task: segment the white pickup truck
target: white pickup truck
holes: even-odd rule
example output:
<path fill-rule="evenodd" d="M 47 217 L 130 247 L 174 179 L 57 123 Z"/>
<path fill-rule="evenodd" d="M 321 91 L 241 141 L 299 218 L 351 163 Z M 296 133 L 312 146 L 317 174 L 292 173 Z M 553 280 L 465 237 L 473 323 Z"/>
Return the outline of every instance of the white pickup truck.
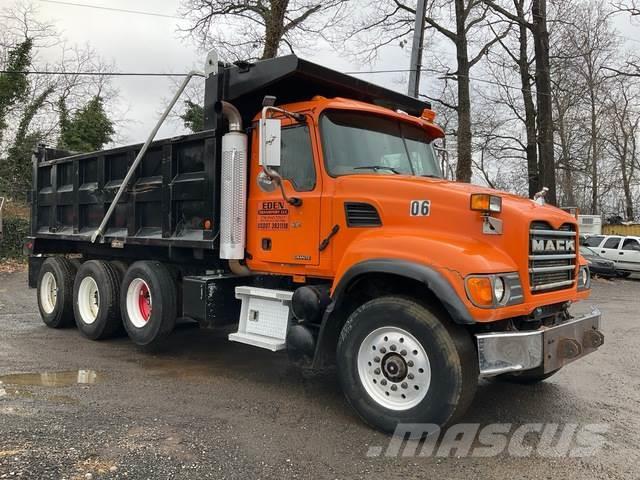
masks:
<path fill-rule="evenodd" d="M 609 235 L 595 235 L 587 238 L 584 242 L 586 246 L 590 247 L 594 250 L 601 256 L 607 259 L 614 261 L 616 268 L 623 276 L 627 276 L 635 272 L 640 272 L 640 237 Z"/>

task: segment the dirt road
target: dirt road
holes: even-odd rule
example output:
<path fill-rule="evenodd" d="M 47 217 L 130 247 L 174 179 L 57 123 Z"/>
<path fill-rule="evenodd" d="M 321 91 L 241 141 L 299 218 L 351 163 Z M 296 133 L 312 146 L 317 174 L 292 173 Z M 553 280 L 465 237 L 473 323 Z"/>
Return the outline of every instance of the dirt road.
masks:
<path fill-rule="evenodd" d="M 602 423 L 608 425 L 607 444 L 597 455 L 583 458 L 515 457 L 505 453 L 493 458 L 423 458 L 367 457 L 370 446 L 386 447 L 389 438 L 366 427 L 348 407 L 341 394 L 334 371 L 314 375 L 289 365 L 285 355 L 227 342 L 224 336 L 186 326 L 177 330 L 162 353 L 141 353 L 125 338 L 104 342 L 88 342 L 75 329 L 55 331 L 44 327 L 38 316 L 34 290 L 27 289 L 25 273 L 0 275 L 0 478 L 56 479 L 115 478 L 141 479 L 154 478 L 198 479 L 213 478 L 444 478 L 448 479 L 503 478 L 556 478 L 565 479 L 602 478 L 640 478 L 640 280 L 596 281 L 591 302 L 603 310 L 606 344 L 599 352 L 569 366 L 543 384 L 526 387 L 498 382 L 481 382 L 474 403 L 463 422 L 486 424 L 494 423 Z"/>

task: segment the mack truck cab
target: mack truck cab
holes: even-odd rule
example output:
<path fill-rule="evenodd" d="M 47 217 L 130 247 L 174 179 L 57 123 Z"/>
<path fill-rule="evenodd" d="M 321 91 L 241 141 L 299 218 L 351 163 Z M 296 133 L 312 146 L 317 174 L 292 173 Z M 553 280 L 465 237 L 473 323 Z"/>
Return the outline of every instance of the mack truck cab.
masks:
<path fill-rule="evenodd" d="M 233 328 L 228 340 L 267 349 L 313 368 L 334 366 L 347 399 L 363 420 L 381 431 L 393 432 L 399 423 L 448 424 L 460 418 L 472 400 L 480 377 L 498 377 L 523 384 L 540 381 L 604 344 L 598 310 L 576 318 L 568 311 L 572 303 L 589 297 L 590 277 L 587 262 L 577 254 L 577 219 L 558 208 L 509 193 L 447 180 L 435 144 L 445 135 L 428 104 L 290 56 L 248 64 L 225 65 L 211 53 L 205 71 L 205 132 L 153 143 L 153 133 L 144 145 L 78 155 L 43 148 L 34 158 L 32 233 L 28 240 L 31 285 L 38 288 L 38 305 L 45 324 L 57 328 L 74 323 L 86 337 L 99 341 L 116 334 L 122 325 L 135 344 L 148 347 L 167 337 L 179 316 L 195 320 L 204 328 Z"/>

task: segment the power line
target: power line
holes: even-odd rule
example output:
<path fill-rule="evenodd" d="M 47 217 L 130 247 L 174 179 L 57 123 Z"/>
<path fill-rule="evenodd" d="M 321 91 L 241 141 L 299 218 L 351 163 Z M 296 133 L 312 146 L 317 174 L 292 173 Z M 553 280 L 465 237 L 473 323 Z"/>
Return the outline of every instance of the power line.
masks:
<path fill-rule="evenodd" d="M 115 76 L 163 77 L 185 77 L 189 75 L 188 73 L 166 73 L 144 72 L 80 72 L 58 71 L 16 71 L 0 70 L 0 74 L 21 74 L 28 75 L 32 74 L 41 75 L 52 75 L 85 76 L 102 76 L 106 77 Z"/>
<path fill-rule="evenodd" d="M 160 13 L 143 11 L 101 6 L 99 5 L 94 5 L 79 3 L 75 3 L 57 0 L 38 0 L 45 3 L 60 4 L 58 5 L 72 6 L 97 9 L 110 11 L 124 13 L 134 14 L 158 17 L 177 19 L 182 19 L 184 18 L 174 15 L 164 14 Z"/>
<path fill-rule="evenodd" d="M 98 76 L 109 77 L 124 77 L 128 76 L 133 77 L 186 77 L 189 73 L 168 73 L 146 72 L 80 72 L 58 71 L 16 71 L 0 70 L 0 74 L 21 74 L 28 75 L 32 74 L 41 75 Z M 386 73 L 404 73 L 411 72 L 411 69 L 390 69 L 388 70 L 354 71 L 343 73 L 353 75 L 360 75 Z M 521 87 L 513 86 L 498 82 L 471 76 L 467 76 L 470 80 L 516 91 L 521 91 Z M 460 75 L 452 75 L 450 80 L 456 80 L 455 77 Z M 427 72 L 421 72 L 423 75 Z M 445 77 L 441 77 L 443 80 Z"/>
<path fill-rule="evenodd" d="M 388 73 L 404 73 L 413 71 L 415 70 L 409 69 L 392 69 L 388 70 L 382 70 L 360 71 L 351 71 L 344 72 L 342 73 L 352 75 L 361 74 L 367 74 Z"/>

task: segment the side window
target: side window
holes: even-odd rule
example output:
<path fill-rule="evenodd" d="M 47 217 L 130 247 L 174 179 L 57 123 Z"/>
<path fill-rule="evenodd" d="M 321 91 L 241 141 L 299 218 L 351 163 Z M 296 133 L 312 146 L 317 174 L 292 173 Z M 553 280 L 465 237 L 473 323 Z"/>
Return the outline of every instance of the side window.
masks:
<path fill-rule="evenodd" d="M 311 144 L 309 128 L 305 125 L 299 125 L 282 129 L 281 138 L 281 165 L 278 170 L 281 176 L 285 179 L 289 180 L 297 191 L 310 191 L 315 188 L 316 180 L 316 175 Z"/>
<path fill-rule="evenodd" d="M 627 250 L 640 251 L 640 242 L 634 239 L 625 239 L 622 246 L 622 250 Z"/>
<path fill-rule="evenodd" d="M 613 249 L 617 249 L 620 242 L 620 237 L 612 237 L 608 239 L 607 240 L 602 247 L 603 248 Z"/>
<path fill-rule="evenodd" d="M 597 247 L 601 242 L 604 237 L 600 236 L 590 236 L 592 237 L 587 237 L 585 241 L 584 240 L 584 245 L 591 247 Z"/>

